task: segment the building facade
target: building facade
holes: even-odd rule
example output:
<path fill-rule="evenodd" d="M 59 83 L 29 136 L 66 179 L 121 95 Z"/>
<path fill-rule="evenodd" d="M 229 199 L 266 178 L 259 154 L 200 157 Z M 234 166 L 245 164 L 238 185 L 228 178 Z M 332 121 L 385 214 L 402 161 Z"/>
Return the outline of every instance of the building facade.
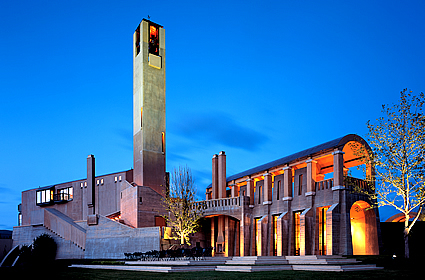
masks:
<path fill-rule="evenodd" d="M 30 244 L 35 237 L 43 233 L 51 234 L 58 245 L 57 258 L 123 258 L 125 252 L 142 252 L 160 249 L 162 232 L 165 221 L 161 216 L 165 214 L 161 201 L 166 189 L 167 174 L 165 169 L 165 31 L 163 27 L 144 18 L 134 32 L 133 41 L 133 143 L 134 169 L 100 176 L 95 176 L 95 158 L 90 154 L 87 159 L 87 178 L 28 190 L 22 192 L 22 202 L 19 206 L 19 225 L 13 229 L 13 245 Z"/>
<path fill-rule="evenodd" d="M 353 186 L 368 187 L 361 179 L 348 179 L 347 170 L 362 163 L 349 148 L 351 143 L 355 142 L 368 148 L 367 143 L 357 135 L 348 135 L 323 144 L 231 176 L 226 177 L 226 154 L 222 152 L 212 157 L 212 184 L 207 187 L 206 200 L 196 202 L 205 209 L 202 231 L 193 237 L 194 241 L 205 247 L 214 247 L 213 256 L 253 256 L 379 254 L 379 214 L 377 209 L 369 210 L 373 202 L 366 196 L 355 192 Z M 58 245 L 57 258 L 123 258 L 125 252 L 143 252 L 164 248 L 163 229 L 166 221 L 161 217 L 166 214 L 161 201 L 166 192 L 168 177 L 165 168 L 166 143 L 165 110 L 165 61 L 165 29 L 161 26 L 144 18 L 134 32 L 133 41 L 133 169 L 100 176 L 95 176 L 95 159 L 93 155 L 87 156 L 87 177 L 83 179 L 22 191 L 22 202 L 19 207 L 19 225 L 13 229 L 13 247 L 31 243 L 34 238 L 43 233 L 51 234 Z"/>
<path fill-rule="evenodd" d="M 212 184 L 207 188 L 205 201 L 197 203 L 204 204 L 206 221 L 204 228 L 204 242 L 215 248 L 214 253 L 219 256 L 271 256 L 294 255 L 379 255 L 380 235 L 379 213 L 377 208 L 370 208 L 377 203 L 358 190 L 370 188 L 365 181 L 349 176 L 349 169 L 362 164 L 351 148 L 351 144 L 359 144 L 370 150 L 367 143 L 359 136 L 351 134 L 231 176 L 226 177 L 226 156 L 223 151 L 212 157 Z M 367 167 L 367 174 L 373 172 L 373 168 Z"/>

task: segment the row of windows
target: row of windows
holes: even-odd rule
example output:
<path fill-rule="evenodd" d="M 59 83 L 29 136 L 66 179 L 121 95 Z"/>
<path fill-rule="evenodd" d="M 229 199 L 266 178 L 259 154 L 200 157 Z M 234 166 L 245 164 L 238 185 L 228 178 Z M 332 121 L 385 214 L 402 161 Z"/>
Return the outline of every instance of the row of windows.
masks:
<path fill-rule="evenodd" d="M 58 189 L 56 195 L 54 192 L 54 187 L 53 187 L 49 189 L 40 190 L 36 192 L 36 205 L 44 205 L 51 204 L 55 202 L 59 202 L 57 203 L 68 201 L 73 199 L 73 188 L 71 187 L 64 188 L 60 189 Z"/>
<path fill-rule="evenodd" d="M 102 185 L 104 185 L 104 180 L 102 177 L 101 179 L 97 179 L 96 184 L 97 186 Z M 114 181 L 116 184 L 119 180 L 120 183 L 122 181 L 122 177 L 121 175 L 120 176 L 116 176 L 114 177 Z M 87 187 L 87 182 L 81 182 L 80 184 L 80 188 Z"/>

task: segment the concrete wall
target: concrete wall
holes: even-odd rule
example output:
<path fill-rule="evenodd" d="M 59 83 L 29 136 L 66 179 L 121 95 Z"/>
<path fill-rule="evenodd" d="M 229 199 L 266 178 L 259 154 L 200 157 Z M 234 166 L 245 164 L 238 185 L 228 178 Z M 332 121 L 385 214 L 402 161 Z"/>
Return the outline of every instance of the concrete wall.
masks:
<path fill-rule="evenodd" d="M 139 228 L 132 228 L 111 220 L 100 215 L 98 225 L 94 226 L 88 226 L 81 222 L 81 226 L 85 225 L 87 231 L 86 240 L 86 248 L 84 257 L 90 259 L 124 259 L 124 253 L 141 252 L 146 252 L 152 250 L 160 250 L 160 246 L 161 236 L 159 227 Z"/>

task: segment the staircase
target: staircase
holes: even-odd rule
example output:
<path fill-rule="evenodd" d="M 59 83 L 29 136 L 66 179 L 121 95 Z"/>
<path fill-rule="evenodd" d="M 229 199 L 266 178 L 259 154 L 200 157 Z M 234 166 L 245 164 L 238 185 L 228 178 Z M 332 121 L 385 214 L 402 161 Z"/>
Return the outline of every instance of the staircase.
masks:
<path fill-rule="evenodd" d="M 57 210 L 52 208 L 44 208 L 44 221 L 43 226 L 49 230 L 56 235 L 66 240 L 68 240 L 83 250 L 85 250 L 85 245 L 86 231 L 84 228 L 77 224 L 70 218 L 64 214 Z"/>

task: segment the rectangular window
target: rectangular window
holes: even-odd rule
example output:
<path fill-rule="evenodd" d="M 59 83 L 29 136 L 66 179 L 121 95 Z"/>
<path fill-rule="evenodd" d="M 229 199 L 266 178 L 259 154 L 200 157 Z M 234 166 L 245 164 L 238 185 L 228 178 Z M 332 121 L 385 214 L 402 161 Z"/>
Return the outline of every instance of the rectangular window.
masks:
<path fill-rule="evenodd" d="M 162 145 L 162 153 L 165 154 L 165 132 L 161 132 L 161 138 L 162 136 L 161 140 L 162 142 L 161 141 Z"/>
<path fill-rule="evenodd" d="M 298 191 L 298 195 L 301 195 L 302 193 L 302 188 L 303 178 L 303 174 L 300 174 L 299 177 L 299 182 Z"/>
<path fill-rule="evenodd" d="M 73 189 L 72 187 L 69 187 L 65 188 L 59 189 L 58 188 L 57 193 L 54 197 L 54 201 L 57 202 L 64 202 L 69 201 L 73 199 Z"/>
<path fill-rule="evenodd" d="M 281 185 L 281 180 L 278 181 L 276 192 L 277 192 L 276 196 L 277 194 L 276 199 L 278 200 L 280 199 L 280 195 Z"/>
<path fill-rule="evenodd" d="M 44 205 L 51 204 L 53 201 L 53 189 L 44 189 L 46 190 L 41 190 L 36 192 L 36 205 Z"/>
<path fill-rule="evenodd" d="M 318 211 L 318 218 L 319 230 L 318 237 L 319 251 L 319 255 L 326 255 L 326 212 L 329 208 L 329 206 L 325 206 L 327 207 L 319 207 L 317 213 Z"/>
<path fill-rule="evenodd" d="M 277 256 L 277 220 L 279 216 L 277 215 L 272 216 L 273 220 L 272 218 L 273 225 L 272 223 L 273 237 L 273 256 Z"/>
<path fill-rule="evenodd" d="M 294 246 L 295 252 L 294 250 L 294 255 L 299 256 L 300 254 L 300 216 L 301 212 L 295 212 L 294 215 L 294 242 L 295 248 Z"/>
<path fill-rule="evenodd" d="M 262 190 L 262 186 L 260 185 L 258 189 L 258 204 L 261 204 Z"/>
<path fill-rule="evenodd" d="M 150 23 L 149 26 L 149 53 L 159 56 L 159 26 L 155 25 L 152 23 Z"/>
<path fill-rule="evenodd" d="M 260 219 L 261 218 L 255 218 L 254 221 L 254 234 L 255 250 L 255 256 L 259 255 L 258 254 L 258 249 L 257 251 L 258 245 L 258 239 L 257 224 Z"/>

